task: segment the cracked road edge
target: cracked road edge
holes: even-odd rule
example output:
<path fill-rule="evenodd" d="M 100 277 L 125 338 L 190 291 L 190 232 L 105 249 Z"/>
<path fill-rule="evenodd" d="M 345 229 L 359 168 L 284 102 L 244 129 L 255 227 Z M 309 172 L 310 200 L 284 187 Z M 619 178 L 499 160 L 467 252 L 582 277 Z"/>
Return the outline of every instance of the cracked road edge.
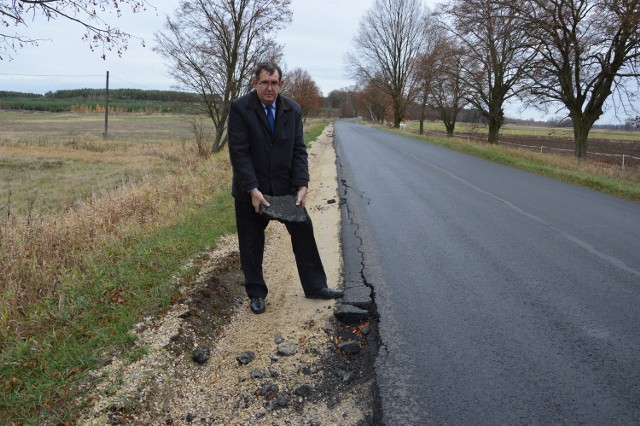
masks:
<path fill-rule="evenodd" d="M 375 286 L 367 271 L 367 261 L 363 247 L 365 242 L 355 209 L 349 203 L 360 202 L 370 205 L 370 199 L 363 193 L 350 186 L 350 176 L 342 161 L 340 142 L 333 133 L 333 144 L 336 155 L 336 162 L 341 219 L 341 233 L 340 240 L 342 245 L 343 263 L 343 282 L 345 294 L 335 313 L 336 318 L 344 323 L 355 323 L 366 320 L 370 321 L 370 325 L 375 331 L 372 335 L 376 336 L 375 341 L 368 345 L 370 359 L 374 360 L 370 366 L 375 382 L 373 400 L 373 416 L 374 424 L 382 424 L 382 405 L 374 365 L 384 361 L 379 358 L 386 358 L 387 350 L 379 338 L 378 327 L 378 315 L 375 300 Z M 378 350 L 383 347 L 383 351 Z"/>

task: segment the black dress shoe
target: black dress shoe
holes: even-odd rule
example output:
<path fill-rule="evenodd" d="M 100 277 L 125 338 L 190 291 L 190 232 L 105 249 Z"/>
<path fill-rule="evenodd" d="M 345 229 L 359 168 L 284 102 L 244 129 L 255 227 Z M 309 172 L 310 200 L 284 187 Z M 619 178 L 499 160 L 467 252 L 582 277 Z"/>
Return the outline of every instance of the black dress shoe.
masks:
<path fill-rule="evenodd" d="M 263 298 L 257 297 L 252 297 L 251 299 L 250 308 L 253 313 L 258 314 L 262 313 L 264 312 L 266 308 L 265 303 Z"/>
<path fill-rule="evenodd" d="M 342 290 L 338 290 L 329 288 L 323 288 L 317 293 L 310 295 L 306 296 L 307 298 L 314 299 L 335 299 L 343 296 L 344 292 Z"/>

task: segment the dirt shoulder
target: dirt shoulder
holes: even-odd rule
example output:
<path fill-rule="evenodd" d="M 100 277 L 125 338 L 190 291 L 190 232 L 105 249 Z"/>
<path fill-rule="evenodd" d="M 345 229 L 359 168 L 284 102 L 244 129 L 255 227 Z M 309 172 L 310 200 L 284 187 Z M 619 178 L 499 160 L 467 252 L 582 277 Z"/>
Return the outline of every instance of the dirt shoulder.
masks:
<path fill-rule="evenodd" d="M 182 295 L 163 318 L 148 318 L 133 330 L 143 354 L 137 361 L 128 361 L 116 356 L 102 369 L 91 374 L 85 382 L 90 407 L 80 423 L 90 425 L 117 424 L 216 424 L 235 425 L 261 423 L 277 425 L 372 425 L 374 381 L 371 366 L 375 330 L 366 323 L 348 327 L 337 322 L 333 315 L 337 301 L 306 300 L 299 282 L 289 236 L 284 225 L 272 221 L 268 228 L 264 264 L 265 278 L 270 290 L 265 314 L 255 315 L 250 312 L 242 284 L 236 237 L 231 235 L 215 252 L 205 254 L 194 260 L 200 266 L 200 273 L 195 281 L 183 285 Z M 311 178 L 307 207 L 314 224 L 317 242 L 327 275 L 329 287 L 339 288 L 342 282 L 342 256 L 340 244 L 340 214 L 338 201 L 335 152 L 333 148 L 332 129 L 330 125 L 313 144 L 309 158 Z"/>

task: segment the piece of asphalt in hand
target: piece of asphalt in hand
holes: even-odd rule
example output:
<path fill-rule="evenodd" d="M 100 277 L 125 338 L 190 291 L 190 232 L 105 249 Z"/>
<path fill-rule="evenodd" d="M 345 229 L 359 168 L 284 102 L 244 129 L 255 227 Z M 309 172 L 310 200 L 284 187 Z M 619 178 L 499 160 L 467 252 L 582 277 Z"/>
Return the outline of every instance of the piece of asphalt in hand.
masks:
<path fill-rule="evenodd" d="M 283 222 L 306 222 L 308 217 L 306 211 L 303 206 L 296 206 L 296 195 L 274 196 L 264 195 L 264 197 L 270 205 L 269 207 L 260 204 L 260 214 L 270 219 L 277 220 Z"/>

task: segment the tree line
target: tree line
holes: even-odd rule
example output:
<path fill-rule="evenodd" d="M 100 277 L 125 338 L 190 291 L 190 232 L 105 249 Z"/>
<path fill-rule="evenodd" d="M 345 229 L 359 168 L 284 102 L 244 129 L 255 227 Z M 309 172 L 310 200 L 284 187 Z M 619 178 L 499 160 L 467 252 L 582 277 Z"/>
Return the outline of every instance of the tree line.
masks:
<path fill-rule="evenodd" d="M 42 94 L 7 91 L 0 91 L 0 109 L 11 110 L 21 110 L 55 112 L 104 112 L 106 93 L 106 89 L 76 89 L 52 91 Z M 194 104 L 199 100 L 194 94 L 175 91 L 147 90 L 132 89 L 109 89 L 109 108 L 111 112 L 130 113 L 194 113 Z"/>
<path fill-rule="evenodd" d="M 195 94 L 176 91 L 156 90 L 130 89 L 109 89 L 109 99 L 130 100 L 164 101 L 173 102 L 192 102 L 198 99 Z M 105 98 L 106 94 L 106 89 L 99 89 L 83 88 L 81 89 L 69 89 L 53 91 L 49 91 L 43 94 L 9 91 L 0 91 L 0 99 L 7 98 L 23 98 L 46 99 L 82 99 L 101 100 Z"/>
<path fill-rule="evenodd" d="M 361 21 L 354 42 L 355 49 L 347 56 L 348 69 L 366 95 L 366 105 L 372 118 L 390 117 L 393 126 L 398 127 L 411 105 L 420 104 L 422 112 L 420 129 L 427 106 L 437 111 L 449 134 L 453 134 L 458 116 L 464 108 L 474 108 L 488 125 L 488 142 L 497 143 L 500 130 L 505 121 L 504 106 L 507 101 L 517 99 L 528 107 L 560 113 L 570 121 L 574 131 L 575 153 L 578 158 L 587 156 L 588 134 L 609 101 L 618 112 L 636 116 L 634 102 L 638 87 L 640 48 L 640 0 L 453 0 L 440 4 L 433 13 L 420 0 L 376 0 Z"/>
<path fill-rule="evenodd" d="M 436 111 L 450 135 L 454 133 L 456 120 L 472 111 L 488 128 L 488 142 L 495 143 L 505 122 L 504 105 L 511 100 L 518 100 L 528 107 L 560 113 L 570 120 L 574 131 L 576 157 L 586 157 L 589 130 L 602 115 L 607 102 L 628 115 L 634 110 L 633 100 L 638 87 L 640 48 L 640 0 L 448 0 L 432 12 L 419 0 L 376 0 L 360 21 L 354 40 L 354 49 L 346 57 L 346 67 L 357 83 L 352 105 L 362 104 L 365 117 L 378 121 L 387 120 L 398 128 L 410 109 L 419 106 L 421 129 L 429 111 Z M 203 108 L 217 128 L 213 150 L 220 150 L 226 142 L 226 119 L 231 101 L 249 90 L 253 65 L 262 60 L 282 61 L 282 47 L 276 40 L 277 32 L 291 21 L 290 0 L 183 0 L 174 17 L 167 17 L 164 30 L 156 33 L 157 51 L 166 58 L 175 80 L 185 89 L 199 94 Z M 292 91 L 290 96 L 302 103 L 308 98 Z"/>
<path fill-rule="evenodd" d="M 638 116 L 635 103 L 640 75 L 640 0 L 446 0 L 432 12 L 419 0 L 375 0 L 360 22 L 346 66 L 357 83 L 355 91 L 367 117 L 377 121 L 387 120 L 397 128 L 412 107 L 420 109 L 420 128 L 430 111 L 436 111 L 450 135 L 461 115 L 473 110 L 488 127 L 488 142 L 497 142 L 501 127 L 505 123 L 504 104 L 516 99 L 527 106 L 558 114 L 570 121 L 574 132 L 576 157 L 586 157 L 588 133 L 608 105 L 628 116 Z M 277 32 L 292 21 L 291 0 L 181 0 L 179 6 L 155 35 L 155 51 L 164 57 L 179 91 L 195 94 L 197 108 L 212 120 L 215 130 L 213 150 L 218 151 L 226 145 L 226 121 L 230 104 L 234 99 L 251 90 L 251 72 L 256 63 L 267 60 L 280 62 L 290 80 L 283 92 L 301 103 L 306 114 L 316 109 L 322 94 L 306 71 L 298 68 L 289 72 L 283 62 L 283 46 L 277 42 Z M 97 12 L 121 11 L 121 5 L 126 3 L 134 14 L 149 5 L 146 1 L 94 2 L 87 0 L 34 0 L 29 2 L 15 1 L 0 5 L 0 24 L 6 27 L 26 27 L 33 15 L 40 14 L 48 19 L 68 19 L 84 27 L 86 39 L 92 49 L 122 53 L 132 36 L 105 22 Z M 0 37 L 0 61 L 9 58 L 21 47 L 39 43 L 17 31 Z"/>

